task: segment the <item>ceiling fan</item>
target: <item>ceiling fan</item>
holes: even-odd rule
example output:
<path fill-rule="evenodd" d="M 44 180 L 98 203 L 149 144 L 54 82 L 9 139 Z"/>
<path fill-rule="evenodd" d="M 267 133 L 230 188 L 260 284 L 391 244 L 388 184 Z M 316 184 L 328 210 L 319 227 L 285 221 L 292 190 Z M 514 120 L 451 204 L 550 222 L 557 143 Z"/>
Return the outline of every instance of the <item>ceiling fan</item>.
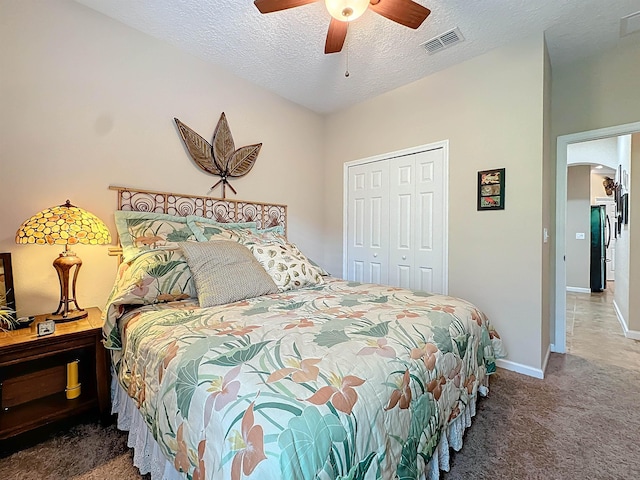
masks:
<path fill-rule="evenodd" d="M 421 25 L 431 12 L 425 7 L 411 0 L 324 0 L 328 11 L 332 17 L 325 43 L 325 54 L 341 52 L 347 33 L 348 23 L 358 18 L 369 8 L 380 15 L 405 26 L 416 29 Z M 264 14 L 296 7 L 312 3 L 319 0 L 255 0 L 254 3 L 260 12 Z"/>

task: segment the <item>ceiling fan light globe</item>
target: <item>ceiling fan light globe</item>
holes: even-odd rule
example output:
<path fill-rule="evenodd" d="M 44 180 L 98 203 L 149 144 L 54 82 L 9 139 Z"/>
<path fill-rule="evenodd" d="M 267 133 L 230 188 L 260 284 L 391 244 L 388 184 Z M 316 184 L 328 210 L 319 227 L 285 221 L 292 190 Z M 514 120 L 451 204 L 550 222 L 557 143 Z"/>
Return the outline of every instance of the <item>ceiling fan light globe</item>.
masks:
<path fill-rule="evenodd" d="M 328 11 L 332 17 L 340 21 L 346 22 L 350 22 L 360 17 L 366 10 L 369 4 L 369 0 L 325 0 L 325 4 Z"/>

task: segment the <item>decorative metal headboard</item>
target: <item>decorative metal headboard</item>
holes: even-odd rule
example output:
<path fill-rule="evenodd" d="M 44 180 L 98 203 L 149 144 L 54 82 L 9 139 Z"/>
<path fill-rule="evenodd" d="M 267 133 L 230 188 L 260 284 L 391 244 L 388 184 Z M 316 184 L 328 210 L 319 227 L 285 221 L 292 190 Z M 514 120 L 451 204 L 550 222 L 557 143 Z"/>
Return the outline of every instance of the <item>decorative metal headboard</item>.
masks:
<path fill-rule="evenodd" d="M 286 235 L 287 225 L 287 206 L 279 204 L 246 201 L 166 192 L 162 192 L 115 186 L 110 186 L 109 189 L 118 191 L 117 210 L 162 213 L 179 216 L 194 215 L 212 219 L 218 222 L 223 223 L 256 222 L 259 229 L 277 226 L 283 226 Z M 111 248 L 110 255 L 121 255 L 121 248 Z"/>

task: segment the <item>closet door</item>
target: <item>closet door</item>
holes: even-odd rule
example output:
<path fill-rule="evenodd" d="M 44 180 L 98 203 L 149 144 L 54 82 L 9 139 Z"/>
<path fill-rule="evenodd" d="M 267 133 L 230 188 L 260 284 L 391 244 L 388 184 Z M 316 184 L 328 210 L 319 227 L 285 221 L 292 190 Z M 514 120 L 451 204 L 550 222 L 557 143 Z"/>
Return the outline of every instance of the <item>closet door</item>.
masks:
<path fill-rule="evenodd" d="M 344 273 L 349 280 L 378 283 L 429 292 L 446 294 L 448 290 L 447 279 L 447 222 L 446 213 L 447 191 L 447 160 L 445 148 L 441 143 L 423 148 L 401 151 L 383 158 L 359 161 L 347 166 L 345 173 L 346 200 L 345 205 L 345 252 Z"/>
<path fill-rule="evenodd" d="M 415 246 L 415 227 L 416 201 L 415 193 L 416 179 L 416 172 L 414 154 L 389 160 L 389 209 L 390 213 L 389 224 L 389 285 L 413 289 L 415 282 L 414 254 Z"/>
<path fill-rule="evenodd" d="M 435 293 L 447 293 L 446 257 L 446 220 L 445 215 L 446 199 L 444 153 L 443 147 L 415 154 L 415 172 L 416 176 L 415 191 L 414 244 L 413 271 L 413 289 Z"/>
<path fill-rule="evenodd" d="M 348 167 L 348 198 L 347 223 L 347 279 L 368 283 L 389 284 L 388 270 L 389 246 L 388 224 L 389 214 L 388 188 L 389 183 L 389 161 L 385 160 Z"/>
<path fill-rule="evenodd" d="M 445 224 L 444 209 L 445 196 L 444 181 L 444 148 L 439 148 L 391 159 L 389 166 L 390 185 L 389 192 L 390 217 L 389 222 L 390 241 L 389 262 L 389 285 L 436 293 L 445 293 L 445 241 L 444 228 Z"/>

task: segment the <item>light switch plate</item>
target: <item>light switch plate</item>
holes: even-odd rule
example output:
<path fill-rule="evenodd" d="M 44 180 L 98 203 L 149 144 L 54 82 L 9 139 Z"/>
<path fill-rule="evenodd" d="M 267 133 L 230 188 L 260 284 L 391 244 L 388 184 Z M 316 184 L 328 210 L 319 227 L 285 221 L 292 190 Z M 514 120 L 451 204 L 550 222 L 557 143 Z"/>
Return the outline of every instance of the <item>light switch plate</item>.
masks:
<path fill-rule="evenodd" d="M 579 233 L 576 233 L 576 239 L 579 240 L 584 240 L 585 238 L 585 233 L 581 232 L 577 232 Z"/>

